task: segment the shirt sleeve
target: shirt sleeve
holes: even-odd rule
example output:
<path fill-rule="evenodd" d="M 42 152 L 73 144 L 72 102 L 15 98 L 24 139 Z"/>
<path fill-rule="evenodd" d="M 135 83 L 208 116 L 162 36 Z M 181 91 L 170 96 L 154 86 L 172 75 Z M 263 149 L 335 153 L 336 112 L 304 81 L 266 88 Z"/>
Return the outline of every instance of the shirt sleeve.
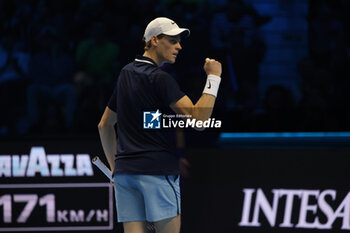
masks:
<path fill-rule="evenodd" d="M 169 106 L 170 104 L 175 103 L 184 96 L 186 95 L 181 91 L 179 86 L 175 79 L 167 73 L 163 72 L 158 74 L 157 75 L 155 79 L 156 89 L 157 94 L 162 101 L 165 106 Z"/>
<path fill-rule="evenodd" d="M 112 95 L 110 98 L 107 106 L 113 111 L 116 112 L 117 110 L 117 86 L 116 84 Z"/>

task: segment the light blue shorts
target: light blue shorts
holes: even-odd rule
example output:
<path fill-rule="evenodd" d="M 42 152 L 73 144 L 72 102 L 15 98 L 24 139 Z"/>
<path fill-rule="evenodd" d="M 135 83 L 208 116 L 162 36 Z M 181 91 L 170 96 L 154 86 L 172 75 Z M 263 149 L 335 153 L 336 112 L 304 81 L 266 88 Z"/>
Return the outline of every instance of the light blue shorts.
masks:
<path fill-rule="evenodd" d="M 173 175 L 169 176 L 151 175 L 141 175 L 119 174 L 114 175 L 114 186 L 115 192 L 118 222 L 143 221 L 154 222 L 177 216 L 181 213 L 180 200 L 180 196 L 179 177 Z"/>

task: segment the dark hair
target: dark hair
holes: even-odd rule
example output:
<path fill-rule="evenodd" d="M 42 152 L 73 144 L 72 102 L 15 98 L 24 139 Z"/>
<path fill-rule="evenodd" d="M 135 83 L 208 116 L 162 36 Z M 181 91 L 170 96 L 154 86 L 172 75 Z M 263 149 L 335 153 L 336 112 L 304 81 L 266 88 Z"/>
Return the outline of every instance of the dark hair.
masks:
<path fill-rule="evenodd" d="M 152 45 L 151 42 L 151 40 L 147 41 L 146 43 L 145 38 L 146 37 L 143 37 L 143 41 L 145 41 L 145 45 L 144 50 L 146 51 L 150 49 Z M 164 37 L 166 35 L 162 34 L 159 34 L 161 35 L 155 36 L 159 39 L 160 39 Z"/>

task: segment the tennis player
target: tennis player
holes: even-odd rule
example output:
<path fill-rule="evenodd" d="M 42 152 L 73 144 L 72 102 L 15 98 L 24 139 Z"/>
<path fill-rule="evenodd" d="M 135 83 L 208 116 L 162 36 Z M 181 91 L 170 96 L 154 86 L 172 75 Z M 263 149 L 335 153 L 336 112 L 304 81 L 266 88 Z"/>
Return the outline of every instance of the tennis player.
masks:
<path fill-rule="evenodd" d="M 195 105 L 180 89 L 176 81 L 167 73 L 159 68 L 164 62 L 175 63 L 178 54 L 182 48 L 180 44 L 181 38 L 189 36 L 190 32 L 187 28 L 180 28 L 173 20 L 163 17 L 155 19 L 149 23 L 145 30 L 144 36 L 145 46 L 143 56 L 137 56 L 135 60 L 124 67 L 121 71 L 113 94 L 105 110 L 98 126 L 101 142 L 110 167 L 114 172 L 114 183 L 118 221 L 123 223 L 125 233 L 146 233 L 146 221 L 154 223 L 157 233 L 180 233 L 180 212 L 179 167 L 177 158 L 168 132 L 160 129 L 143 129 L 143 116 L 145 111 L 152 111 L 153 120 L 158 120 L 162 112 L 172 111 L 178 114 L 189 115 L 196 119 L 205 120 L 211 116 L 221 79 L 221 63 L 213 59 L 205 58 L 204 69 L 207 75 L 207 81 L 201 97 Z M 114 127 L 116 123 L 117 135 Z"/>

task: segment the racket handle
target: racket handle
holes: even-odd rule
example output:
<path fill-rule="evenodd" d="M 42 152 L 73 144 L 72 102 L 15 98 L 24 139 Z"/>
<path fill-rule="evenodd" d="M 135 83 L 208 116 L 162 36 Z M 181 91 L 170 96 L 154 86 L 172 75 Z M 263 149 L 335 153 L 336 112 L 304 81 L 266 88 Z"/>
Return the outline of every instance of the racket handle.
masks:
<path fill-rule="evenodd" d="M 92 159 L 92 163 L 98 167 L 109 179 L 109 180 L 113 182 L 113 180 L 112 175 L 113 175 L 110 169 L 100 160 L 98 156 L 96 156 Z"/>

